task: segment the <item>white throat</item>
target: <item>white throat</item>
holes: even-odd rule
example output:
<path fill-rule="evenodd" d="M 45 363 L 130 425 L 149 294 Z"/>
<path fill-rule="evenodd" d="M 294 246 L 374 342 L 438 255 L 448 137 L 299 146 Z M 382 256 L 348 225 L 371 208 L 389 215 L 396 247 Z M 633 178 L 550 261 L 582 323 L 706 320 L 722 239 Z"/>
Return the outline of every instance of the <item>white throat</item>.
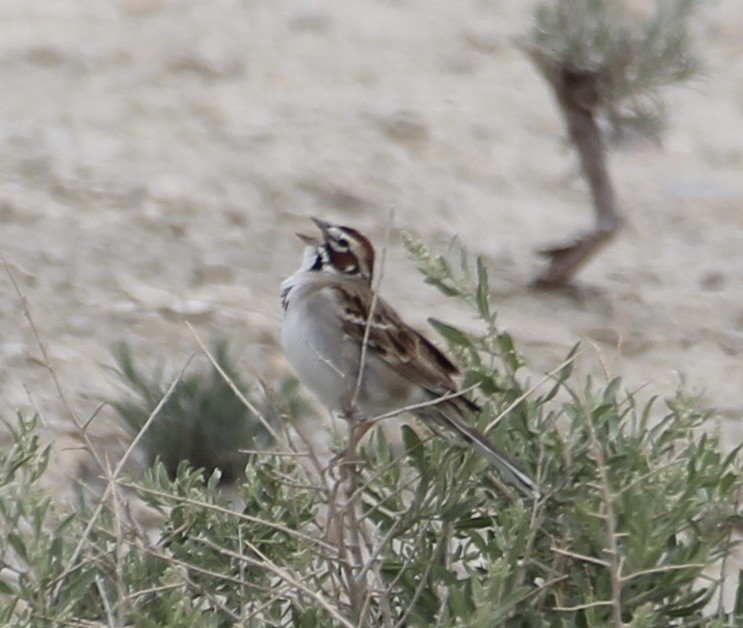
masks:
<path fill-rule="evenodd" d="M 317 248 L 313 246 L 307 246 L 304 250 L 302 262 L 299 269 L 294 273 L 282 281 L 280 288 L 281 301 L 283 309 L 286 310 L 290 301 L 291 293 L 293 289 L 301 279 L 304 273 L 312 269 L 316 262 L 318 253 Z"/>

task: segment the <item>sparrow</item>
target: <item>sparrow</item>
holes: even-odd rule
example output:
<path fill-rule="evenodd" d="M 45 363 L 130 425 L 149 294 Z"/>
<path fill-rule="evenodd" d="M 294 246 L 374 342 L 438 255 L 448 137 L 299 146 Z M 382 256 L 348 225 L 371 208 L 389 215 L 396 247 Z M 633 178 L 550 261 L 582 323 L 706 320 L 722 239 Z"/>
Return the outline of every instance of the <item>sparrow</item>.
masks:
<path fill-rule="evenodd" d="M 302 383 L 331 411 L 339 411 L 352 420 L 360 420 L 370 426 L 377 417 L 390 416 L 397 412 L 410 411 L 436 433 L 456 436 L 488 459 L 498 470 L 503 480 L 532 499 L 540 496 L 538 484 L 484 434 L 467 422 L 466 414 L 480 412 L 479 406 L 462 395 L 454 379 L 460 372 L 447 356 L 423 335 L 405 323 L 398 314 L 372 287 L 376 251 L 367 236 L 355 229 L 312 218 L 320 233 L 316 236 L 296 234 L 306 244 L 300 269 L 281 283 L 281 302 L 284 313 L 281 335 L 282 350 Z"/>

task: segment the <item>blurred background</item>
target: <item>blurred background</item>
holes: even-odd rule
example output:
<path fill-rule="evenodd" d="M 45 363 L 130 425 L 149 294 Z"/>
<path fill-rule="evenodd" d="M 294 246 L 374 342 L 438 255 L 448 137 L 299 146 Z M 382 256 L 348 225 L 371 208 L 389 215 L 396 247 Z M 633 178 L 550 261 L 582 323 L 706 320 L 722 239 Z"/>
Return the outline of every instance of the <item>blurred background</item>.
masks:
<path fill-rule="evenodd" d="M 743 360 L 743 3 L 733 0 L 702 3 L 691 29 L 705 72 L 693 82 L 663 92 L 669 124 L 660 142 L 637 138 L 612 150 L 609 163 L 626 226 L 613 243 L 585 267 L 570 290 L 535 292 L 529 284 L 544 265 L 535 250 L 564 240 L 592 223 L 591 201 L 552 92 L 516 41 L 530 29 L 532 4 L 523 0 L 359 0 L 355 2 L 282 0 L 120 0 L 113 2 L 3 0 L 0 9 L 0 249 L 48 349 L 62 387 L 78 415 L 86 420 L 113 389 L 111 346 L 125 340 L 137 352 L 179 366 L 197 347 L 184 322 L 189 319 L 202 336 L 226 335 L 246 373 L 271 377 L 288 371 L 277 344 L 280 316 L 277 285 L 300 264 L 301 246 L 293 233 L 308 229 L 310 215 L 355 226 L 387 250 L 381 293 L 421 329 L 430 315 L 468 328 L 471 315 L 424 283 L 404 253 L 399 234 L 406 230 L 443 250 L 455 235 L 474 253 L 486 255 L 500 325 L 514 336 L 536 379 L 555 367 L 577 340 L 586 343 L 580 369 L 601 378 L 623 376 L 629 389 L 663 395 L 676 390 L 682 378 L 727 419 L 724 434 L 730 449 L 741 441 Z M 38 410 L 59 442 L 74 435 L 6 270 L 0 272 L 0 415 L 9 416 L 18 408 Z M 92 426 L 100 438 L 119 437 L 106 409 Z M 640 18 L 653 9 L 653 1 L 627 2 Z"/>

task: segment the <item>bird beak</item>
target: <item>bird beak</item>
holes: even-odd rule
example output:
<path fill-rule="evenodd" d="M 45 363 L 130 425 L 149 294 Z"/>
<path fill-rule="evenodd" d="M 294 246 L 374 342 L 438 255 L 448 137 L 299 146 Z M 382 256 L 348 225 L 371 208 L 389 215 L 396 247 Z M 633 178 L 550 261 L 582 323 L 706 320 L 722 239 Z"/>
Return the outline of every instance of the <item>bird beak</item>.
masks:
<path fill-rule="evenodd" d="M 311 219 L 320 230 L 322 233 L 324 238 L 327 239 L 328 234 L 328 230 L 331 225 L 330 223 L 326 222 L 312 216 Z"/>
<path fill-rule="evenodd" d="M 321 245 L 320 239 L 315 236 L 305 234 L 301 233 L 296 233 L 296 235 L 301 241 L 310 246 L 316 247 Z"/>

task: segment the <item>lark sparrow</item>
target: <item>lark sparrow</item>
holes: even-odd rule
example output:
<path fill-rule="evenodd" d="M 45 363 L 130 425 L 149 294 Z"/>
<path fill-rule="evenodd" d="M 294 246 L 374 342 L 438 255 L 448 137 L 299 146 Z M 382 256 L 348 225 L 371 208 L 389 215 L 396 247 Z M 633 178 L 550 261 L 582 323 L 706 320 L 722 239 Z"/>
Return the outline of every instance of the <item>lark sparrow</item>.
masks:
<path fill-rule="evenodd" d="M 302 382 L 331 410 L 348 412 L 350 399 L 356 395 L 354 407 L 368 420 L 426 402 L 411 412 L 435 430 L 439 428 L 457 435 L 493 463 L 504 479 L 530 497 L 539 497 L 538 485 L 483 434 L 466 422 L 465 413 L 480 411 L 477 405 L 460 395 L 453 377 L 459 373 L 455 365 L 424 336 L 403 322 L 399 315 L 372 289 L 375 252 L 370 240 L 356 229 L 332 224 L 313 218 L 321 234 L 317 237 L 298 234 L 307 246 L 300 269 L 281 283 L 281 300 L 284 312 L 281 340 L 284 352 Z M 363 375 L 357 383 L 360 366 Z"/>

